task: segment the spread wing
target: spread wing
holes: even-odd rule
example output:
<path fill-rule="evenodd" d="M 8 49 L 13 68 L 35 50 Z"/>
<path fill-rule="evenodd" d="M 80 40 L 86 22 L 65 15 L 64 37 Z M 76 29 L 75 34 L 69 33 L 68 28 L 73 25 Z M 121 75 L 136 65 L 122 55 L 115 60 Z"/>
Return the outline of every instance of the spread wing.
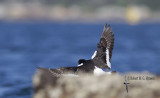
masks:
<path fill-rule="evenodd" d="M 54 77 L 61 77 L 61 76 L 63 73 L 63 71 L 59 69 L 51 69 L 38 67 L 38 70 L 44 72 L 48 73 Z"/>
<path fill-rule="evenodd" d="M 50 69 L 38 67 L 38 70 L 49 73 L 54 77 L 58 77 L 67 76 L 77 76 L 76 73 L 78 67 L 63 67 L 56 69 L 52 69 L 48 68 Z"/>
<path fill-rule="evenodd" d="M 100 42 L 99 42 L 101 46 L 107 48 L 109 51 L 109 60 L 111 60 L 113 47 L 114 47 L 114 34 L 111 27 L 110 26 L 109 24 L 107 27 L 107 23 L 104 27 L 103 32 L 101 36 Z"/>
<path fill-rule="evenodd" d="M 96 50 L 92 57 L 92 59 L 98 59 L 102 61 L 104 62 L 102 63 L 105 63 L 108 67 L 110 70 L 111 66 L 110 62 L 111 60 L 113 47 L 114 45 L 114 35 L 111 27 L 109 27 L 111 26 L 106 24 L 104 27 L 100 40 L 100 41 L 97 46 L 98 50 L 97 48 L 97 52 Z"/>

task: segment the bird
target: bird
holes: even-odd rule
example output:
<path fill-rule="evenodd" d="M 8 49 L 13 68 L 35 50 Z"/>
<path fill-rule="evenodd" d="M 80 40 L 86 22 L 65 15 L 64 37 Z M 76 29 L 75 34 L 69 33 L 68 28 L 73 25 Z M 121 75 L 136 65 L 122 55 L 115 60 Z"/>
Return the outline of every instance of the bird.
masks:
<path fill-rule="evenodd" d="M 105 25 L 101 35 L 99 43 L 97 45 L 97 49 L 89 60 L 83 59 L 79 59 L 78 64 L 78 66 L 66 67 L 62 67 L 54 69 L 50 68 L 44 68 L 38 67 L 39 70 L 44 70 L 49 71 L 52 75 L 56 77 L 67 76 L 80 76 L 78 75 L 82 73 L 98 75 L 107 74 L 111 74 L 112 72 L 114 73 L 115 71 L 111 71 L 111 61 L 112 53 L 114 45 L 114 34 L 110 25 L 106 24 Z M 108 70 L 107 72 L 103 70 Z"/>

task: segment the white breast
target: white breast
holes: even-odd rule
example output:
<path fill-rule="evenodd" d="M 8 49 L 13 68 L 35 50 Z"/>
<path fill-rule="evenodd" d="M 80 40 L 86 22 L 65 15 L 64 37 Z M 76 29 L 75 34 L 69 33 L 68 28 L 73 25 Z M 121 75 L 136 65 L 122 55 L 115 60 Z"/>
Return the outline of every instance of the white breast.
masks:
<path fill-rule="evenodd" d="M 94 75 L 98 75 L 96 76 L 106 74 L 111 74 L 111 72 L 106 72 L 101 69 L 102 68 L 95 67 L 94 71 Z"/>

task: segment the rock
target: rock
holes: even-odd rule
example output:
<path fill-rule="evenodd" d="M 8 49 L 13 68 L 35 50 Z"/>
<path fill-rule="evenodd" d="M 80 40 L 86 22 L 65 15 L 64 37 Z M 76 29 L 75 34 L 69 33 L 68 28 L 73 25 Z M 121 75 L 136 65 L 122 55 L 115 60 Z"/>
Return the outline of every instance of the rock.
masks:
<path fill-rule="evenodd" d="M 129 93 L 126 92 L 126 88 L 124 84 L 125 78 L 124 80 L 124 75 L 117 74 L 109 75 L 96 76 L 90 75 L 82 75 L 78 77 L 62 77 L 58 78 L 53 76 L 48 70 L 38 70 L 35 74 L 33 78 L 34 93 L 33 98 L 160 98 L 160 87 L 159 82 L 160 84 L 160 78 L 157 76 L 148 73 L 144 73 L 138 74 L 132 73 L 126 74 L 127 78 L 127 81 L 131 84 L 128 84 Z"/>

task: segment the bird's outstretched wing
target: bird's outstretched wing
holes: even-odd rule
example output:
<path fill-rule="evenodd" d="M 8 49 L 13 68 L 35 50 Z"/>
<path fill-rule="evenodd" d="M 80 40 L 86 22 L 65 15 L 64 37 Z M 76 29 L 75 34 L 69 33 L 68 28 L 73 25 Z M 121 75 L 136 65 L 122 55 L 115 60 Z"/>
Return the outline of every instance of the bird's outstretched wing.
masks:
<path fill-rule="evenodd" d="M 63 73 L 63 71 L 59 69 L 49 69 L 51 68 L 47 69 L 49 68 L 44 68 L 38 67 L 38 70 L 41 71 L 46 72 L 51 74 L 49 75 L 52 75 L 54 77 L 61 77 L 61 76 Z"/>
<path fill-rule="evenodd" d="M 110 61 L 111 61 L 113 47 L 114 45 L 114 35 L 111 27 L 109 27 L 111 26 L 106 24 L 104 27 L 100 40 L 100 41 L 97 46 L 98 50 L 97 48 L 97 52 L 96 50 L 92 57 L 92 59 L 98 59 L 104 62 L 108 67 L 109 70 L 111 67 Z"/>
<path fill-rule="evenodd" d="M 63 67 L 56 69 L 52 69 L 48 68 L 50 69 L 38 67 L 38 70 L 45 72 L 51 73 L 50 74 L 54 77 L 68 76 L 76 76 L 77 68 L 79 67 Z M 74 75 L 74 74 L 75 74 L 76 75 Z"/>
<path fill-rule="evenodd" d="M 100 42 L 99 42 L 101 46 L 107 48 L 109 51 L 109 60 L 111 60 L 113 47 L 114 45 L 114 34 L 111 27 L 110 26 L 109 24 L 107 27 L 107 23 L 104 27 L 103 32 L 101 36 Z"/>

